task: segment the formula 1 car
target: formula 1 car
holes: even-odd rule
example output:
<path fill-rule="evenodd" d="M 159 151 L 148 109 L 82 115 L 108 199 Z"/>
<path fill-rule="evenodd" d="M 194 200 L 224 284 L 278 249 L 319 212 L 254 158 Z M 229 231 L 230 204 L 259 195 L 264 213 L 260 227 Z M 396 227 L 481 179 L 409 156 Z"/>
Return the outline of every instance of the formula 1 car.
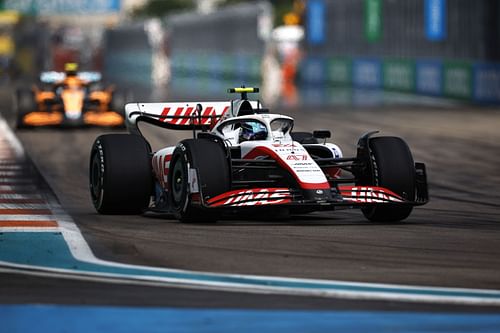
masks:
<path fill-rule="evenodd" d="M 18 128 L 45 126 L 83 126 L 87 125 L 117 127 L 124 127 L 124 113 L 117 110 L 123 110 L 125 103 L 125 95 L 111 86 L 105 89 L 100 89 L 99 84 L 102 75 L 96 72 L 76 72 L 76 64 L 66 64 L 66 72 L 41 72 L 40 80 L 44 87 L 33 85 L 32 90 L 22 89 L 16 91 L 15 100 L 15 106 L 17 113 L 16 119 Z"/>
<path fill-rule="evenodd" d="M 248 101 L 248 92 L 258 92 L 258 88 L 243 88 L 229 89 L 229 92 L 241 93 L 241 98 L 227 102 L 177 103 L 130 103 L 126 105 L 126 121 L 130 134 L 111 134 L 99 136 L 93 144 L 90 159 L 90 190 L 93 203 L 98 212 L 104 214 L 139 214 L 145 211 L 170 213 L 183 222 L 215 222 L 222 214 L 285 209 L 292 214 L 343 208 L 360 208 L 366 218 L 372 221 L 396 222 L 408 217 L 414 207 L 428 202 L 428 196 L 425 165 L 414 161 L 408 145 L 399 137 L 374 136 L 375 131 L 364 135 L 359 139 L 356 157 L 343 157 L 340 147 L 325 140 L 331 136 L 329 130 L 318 130 L 311 133 L 293 131 L 294 120 L 288 116 L 270 113 L 257 101 Z M 141 121 L 169 129 L 193 131 L 193 138 L 182 140 L 178 144 L 153 152 L 137 126 Z"/>

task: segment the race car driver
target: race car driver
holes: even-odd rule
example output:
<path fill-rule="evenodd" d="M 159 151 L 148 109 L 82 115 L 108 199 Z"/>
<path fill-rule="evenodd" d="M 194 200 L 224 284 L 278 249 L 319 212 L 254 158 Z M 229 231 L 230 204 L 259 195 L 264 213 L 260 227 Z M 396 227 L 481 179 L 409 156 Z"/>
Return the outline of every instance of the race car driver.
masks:
<path fill-rule="evenodd" d="M 239 135 L 239 142 L 258 140 L 265 140 L 267 137 L 267 130 L 265 126 L 259 122 L 255 121 L 249 121 L 241 123 L 241 129 Z"/>

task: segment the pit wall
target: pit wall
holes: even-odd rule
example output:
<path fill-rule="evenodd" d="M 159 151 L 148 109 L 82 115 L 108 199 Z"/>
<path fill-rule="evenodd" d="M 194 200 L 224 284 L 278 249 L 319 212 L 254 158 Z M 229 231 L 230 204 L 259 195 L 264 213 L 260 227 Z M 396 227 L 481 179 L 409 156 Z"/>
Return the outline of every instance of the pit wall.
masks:
<path fill-rule="evenodd" d="M 500 64 L 494 63 L 431 59 L 417 59 L 362 57 L 357 58 L 347 57 L 308 57 L 303 60 L 300 66 L 297 81 L 298 85 L 331 85 L 358 88 L 384 90 L 455 99 L 466 102 L 485 104 L 500 104 Z"/>

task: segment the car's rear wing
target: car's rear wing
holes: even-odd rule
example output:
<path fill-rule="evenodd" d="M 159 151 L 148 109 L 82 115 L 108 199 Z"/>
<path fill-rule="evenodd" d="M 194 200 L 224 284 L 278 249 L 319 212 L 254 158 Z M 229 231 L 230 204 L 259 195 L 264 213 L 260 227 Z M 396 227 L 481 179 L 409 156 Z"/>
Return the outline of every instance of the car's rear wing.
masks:
<path fill-rule="evenodd" d="M 40 82 L 49 84 L 54 83 L 64 80 L 66 76 L 65 72 L 47 71 L 40 73 Z M 90 72 L 80 72 L 76 75 L 82 80 L 91 83 L 97 82 L 101 80 L 102 76 L 99 72 Z"/>
<path fill-rule="evenodd" d="M 184 130 L 200 129 L 215 125 L 220 119 L 224 117 L 238 114 L 239 110 L 244 104 L 239 100 L 234 101 L 214 102 L 179 102 L 157 103 L 129 103 L 125 105 L 126 123 L 130 131 L 135 132 L 137 129 L 137 123 L 141 121 L 147 122 L 161 127 L 173 129 Z M 242 101 L 250 104 L 251 108 L 257 108 L 260 106 L 258 101 Z M 248 107 L 247 103 L 244 107 Z"/>

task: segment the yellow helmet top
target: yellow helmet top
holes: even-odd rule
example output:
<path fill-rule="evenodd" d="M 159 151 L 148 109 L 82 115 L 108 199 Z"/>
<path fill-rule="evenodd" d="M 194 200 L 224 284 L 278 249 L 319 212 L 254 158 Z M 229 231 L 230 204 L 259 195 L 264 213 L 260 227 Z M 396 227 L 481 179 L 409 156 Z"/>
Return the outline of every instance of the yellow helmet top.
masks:
<path fill-rule="evenodd" d="M 67 72 L 76 72 L 78 69 L 78 64 L 76 63 L 66 63 L 64 68 L 65 68 L 66 73 Z"/>

